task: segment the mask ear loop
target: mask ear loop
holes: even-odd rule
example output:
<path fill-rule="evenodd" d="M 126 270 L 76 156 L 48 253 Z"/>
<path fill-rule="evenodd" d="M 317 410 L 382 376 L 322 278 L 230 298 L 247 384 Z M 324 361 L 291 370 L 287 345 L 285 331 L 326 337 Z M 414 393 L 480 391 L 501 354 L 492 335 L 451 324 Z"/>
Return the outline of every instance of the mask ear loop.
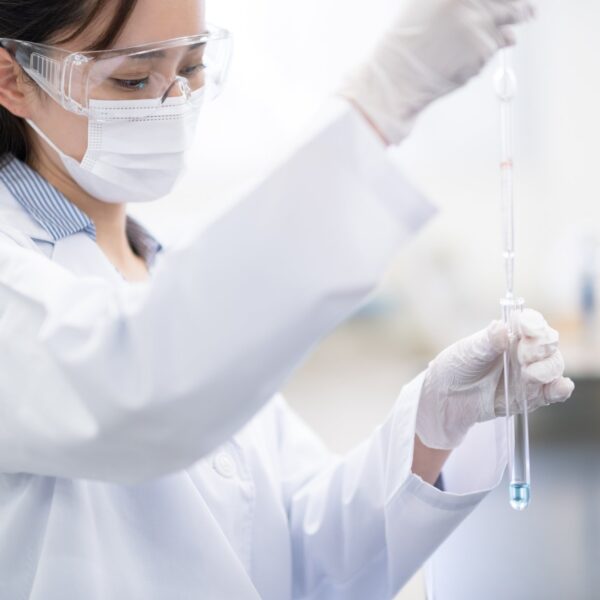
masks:
<path fill-rule="evenodd" d="M 177 84 L 179 84 L 182 93 L 186 101 L 190 100 L 192 95 L 192 91 L 188 81 L 185 77 L 177 76 L 170 85 L 161 99 L 161 104 L 164 104 L 174 86 Z"/>
<path fill-rule="evenodd" d="M 25 121 L 39 136 L 43 140 L 60 156 L 70 158 L 50 139 L 48 135 L 43 132 L 39 126 L 34 123 L 31 119 L 25 119 Z"/>

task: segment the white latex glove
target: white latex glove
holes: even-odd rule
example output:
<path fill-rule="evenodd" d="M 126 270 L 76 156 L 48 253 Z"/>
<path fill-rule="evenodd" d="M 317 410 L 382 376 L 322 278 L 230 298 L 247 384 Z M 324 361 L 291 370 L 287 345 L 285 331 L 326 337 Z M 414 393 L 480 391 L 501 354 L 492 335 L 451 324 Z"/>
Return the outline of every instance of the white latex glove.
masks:
<path fill-rule="evenodd" d="M 427 447 L 439 449 L 453 449 L 460 445 L 468 431 L 474 424 L 505 415 L 503 364 L 503 354 L 509 345 L 507 328 L 501 321 L 494 321 L 488 328 L 449 347 L 430 363 L 423 385 L 417 416 L 416 434 Z M 516 330 L 518 338 L 517 353 L 523 376 L 526 382 L 528 407 L 530 412 L 542 406 L 565 401 L 571 396 L 575 386 L 571 380 L 563 377 L 564 361 L 558 347 L 559 334 L 547 324 L 542 315 L 535 310 L 527 309 L 516 316 Z M 511 414 L 521 413 L 523 409 L 515 401 L 515 405 L 511 406 Z"/>
<path fill-rule="evenodd" d="M 531 18 L 535 11 L 528 0 L 405 0 L 401 13 L 387 34 L 383 36 L 369 60 L 350 74 L 338 93 L 356 105 L 389 144 L 397 144 L 409 133 L 418 114 L 433 101 L 461 86 L 478 73 L 499 48 L 514 44 L 515 38 L 510 26 Z"/>

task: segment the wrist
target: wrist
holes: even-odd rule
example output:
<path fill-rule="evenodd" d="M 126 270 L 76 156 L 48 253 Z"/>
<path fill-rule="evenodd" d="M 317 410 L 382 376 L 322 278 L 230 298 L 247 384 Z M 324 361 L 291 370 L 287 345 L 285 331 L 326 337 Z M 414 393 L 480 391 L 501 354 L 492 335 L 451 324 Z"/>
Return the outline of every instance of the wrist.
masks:
<path fill-rule="evenodd" d="M 357 112 L 358 112 L 385 146 L 388 147 L 392 144 L 391 143 L 380 129 L 375 122 L 356 100 L 352 96 L 348 95 L 343 92 L 339 92 L 338 95 L 349 103 L 353 108 Z"/>
<path fill-rule="evenodd" d="M 428 448 L 441 451 L 450 451 L 460 446 L 473 423 L 468 411 L 460 410 L 465 399 L 452 397 L 447 390 L 440 389 L 440 383 L 431 370 L 435 365 L 431 363 L 425 377 L 421 391 L 417 413 L 415 431 L 421 442 Z"/>
<path fill-rule="evenodd" d="M 414 442 L 414 449 L 412 467 L 412 472 L 420 477 L 426 482 L 432 485 L 435 483 L 439 476 L 445 463 L 451 454 L 452 450 L 442 450 L 428 447 L 420 438 L 418 435 L 415 435 Z"/>

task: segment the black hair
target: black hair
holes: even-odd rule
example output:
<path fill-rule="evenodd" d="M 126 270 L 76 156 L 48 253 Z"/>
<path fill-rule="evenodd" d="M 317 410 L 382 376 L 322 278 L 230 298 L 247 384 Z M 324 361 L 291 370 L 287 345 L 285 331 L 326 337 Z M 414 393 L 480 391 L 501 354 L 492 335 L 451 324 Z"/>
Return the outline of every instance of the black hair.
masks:
<path fill-rule="evenodd" d="M 55 44 L 66 43 L 77 37 L 92 26 L 98 16 L 106 9 L 108 2 L 104 0 L 0 0 L 0 38 L 5 38 L 36 43 L 48 43 Z M 0 159 L 9 153 L 24 161 L 30 156 L 30 145 L 24 121 L 0 105 Z M 115 7 L 111 19 L 92 45 L 85 50 L 100 50 L 110 48 L 123 28 L 136 5 L 138 0 L 114 0 Z"/>

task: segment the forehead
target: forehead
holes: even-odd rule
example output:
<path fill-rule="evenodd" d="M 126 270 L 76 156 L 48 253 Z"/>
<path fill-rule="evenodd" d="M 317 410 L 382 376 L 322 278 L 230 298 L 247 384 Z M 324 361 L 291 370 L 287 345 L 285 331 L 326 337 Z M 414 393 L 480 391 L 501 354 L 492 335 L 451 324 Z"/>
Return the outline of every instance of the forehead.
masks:
<path fill-rule="evenodd" d="M 193 36 L 206 30 L 205 11 L 205 0 L 137 0 L 136 5 L 129 18 L 113 45 L 113 48 L 127 48 L 177 38 Z M 99 32 L 110 25 L 115 9 L 115 1 L 106 3 L 106 7 L 81 35 L 65 44 L 61 44 L 66 50 L 79 51 L 90 47 L 97 41 Z"/>
<path fill-rule="evenodd" d="M 206 27 L 205 19 L 204 0 L 139 0 L 128 22 L 115 42 L 115 48 L 123 47 L 124 48 L 176 38 L 192 36 L 204 31 Z"/>

